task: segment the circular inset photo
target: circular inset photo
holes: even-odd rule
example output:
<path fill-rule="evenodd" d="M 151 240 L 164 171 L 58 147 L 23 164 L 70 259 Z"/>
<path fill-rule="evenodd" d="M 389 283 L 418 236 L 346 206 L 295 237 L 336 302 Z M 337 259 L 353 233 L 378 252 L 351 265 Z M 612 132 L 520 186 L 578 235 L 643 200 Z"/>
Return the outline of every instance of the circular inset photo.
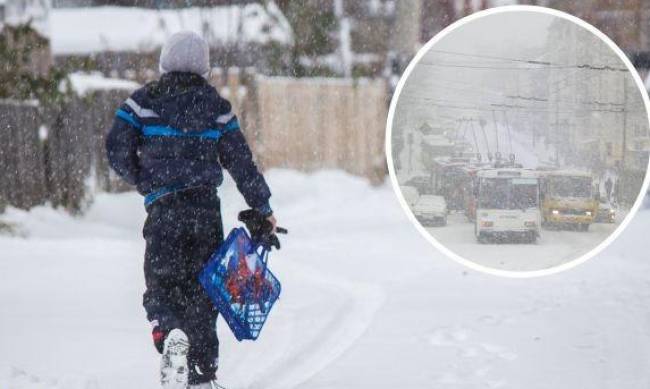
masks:
<path fill-rule="evenodd" d="M 437 35 L 420 50 L 400 80 L 391 103 L 387 128 L 387 151 L 391 178 L 401 203 L 422 234 L 447 255 L 473 268 L 494 274 L 518 277 L 544 275 L 567 269 L 592 257 L 610 243 L 624 228 L 640 205 L 647 186 L 646 176 L 650 146 L 648 98 L 640 79 L 630 62 L 615 44 L 591 25 L 567 14 L 539 7 L 511 6 L 484 11 L 458 21 Z"/>

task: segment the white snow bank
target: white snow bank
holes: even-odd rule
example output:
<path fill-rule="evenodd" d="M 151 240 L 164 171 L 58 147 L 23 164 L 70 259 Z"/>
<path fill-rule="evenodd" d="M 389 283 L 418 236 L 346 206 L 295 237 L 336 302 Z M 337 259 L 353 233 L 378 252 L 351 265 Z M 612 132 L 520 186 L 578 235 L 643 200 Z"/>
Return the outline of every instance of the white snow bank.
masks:
<path fill-rule="evenodd" d="M 292 31 L 287 21 L 277 7 L 272 3 L 267 7 L 257 4 L 225 6 L 209 8 L 164 9 L 160 10 L 128 7 L 112 7 L 66 8 L 52 9 L 50 15 L 52 51 L 54 55 L 90 54 L 104 51 L 149 52 L 159 49 L 170 35 L 181 30 L 195 31 L 205 37 L 211 45 L 216 46 L 239 42 L 246 43 L 265 43 L 273 41 L 285 44 L 292 42 Z"/>
<path fill-rule="evenodd" d="M 389 186 L 373 187 L 363 180 L 338 172 L 322 172 L 311 175 L 275 170 L 266 174 L 274 195 L 271 202 L 280 224 L 289 228 L 282 250 L 271 255 L 270 266 L 283 284 L 283 293 L 258 341 L 237 343 L 222 320 L 219 324 L 221 347 L 219 377 L 223 386 L 234 388 L 430 388 L 516 388 L 539 389 L 611 388 L 646 389 L 650 384 L 647 362 L 650 358 L 650 263 L 644 255 L 650 212 L 641 212 L 615 244 L 587 263 L 563 274 L 528 280 L 503 279 L 470 271 L 438 254 L 406 219 Z M 0 237 L 0 389 L 70 389 L 157 388 L 159 356 L 154 350 L 141 302 L 144 282 L 142 272 L 144 246 L 141 231 L 144 215 L 141 197 L 134 193 L 98 196 L 88 214 L 78 218 L 42 207 L 29 212 L 11 210 L 2 218 L 20 224 L 29 238 Z M 236 223 L 235 215 L 245 205 L 229 180 L 221 189 L 226 231 Z"/>
<path fill-rule="evenodd" d="M 132 91 L 140 87 L 138 83 L 128 80 L 113 78 L 109 78 L 105 77 L 99 73 L 86 73 L 77 72 L 69 74 L 69 79 L 73 90 L 78 96 L 83 96 L 94 91 L 103 90 L 123 90 Z"/>

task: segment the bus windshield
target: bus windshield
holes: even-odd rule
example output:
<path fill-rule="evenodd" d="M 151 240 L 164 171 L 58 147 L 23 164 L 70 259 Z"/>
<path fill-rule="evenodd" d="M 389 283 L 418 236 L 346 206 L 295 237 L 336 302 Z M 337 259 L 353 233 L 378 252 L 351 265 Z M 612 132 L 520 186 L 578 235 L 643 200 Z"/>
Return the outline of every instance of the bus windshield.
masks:
<path fill-rule="evenodd" d="M 488 209 L 526 209 L 538 207 L 538 187 L 536 178 L 485 178 L 481 180 L 479 195 L 479 208 Z"/>
<path fill-rule="evenodd" d="M 590 177 L 570 176 L 553 176 L 549 178 L 549 193 L 554 197 L 561 197 L 559 198 L 570 197 L 587 198 L 591 197 L 592 184 L 592 180 Z"/>

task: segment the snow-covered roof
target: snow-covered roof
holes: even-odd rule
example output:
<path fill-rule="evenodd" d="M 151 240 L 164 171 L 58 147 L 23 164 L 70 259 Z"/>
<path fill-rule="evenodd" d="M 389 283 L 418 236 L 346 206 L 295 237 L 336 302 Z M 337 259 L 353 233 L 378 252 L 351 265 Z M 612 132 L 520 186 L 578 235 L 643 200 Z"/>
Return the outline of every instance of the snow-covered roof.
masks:
<path fill-rule="evenodd" d="M 213 47 L 239 42 L 264 44 L 272 41 L 284 44 L 293 43 L 293 32 L 285 17 L 274 3 L 270 2 L 267 6 L 256 4 L 239 5 L 204 8 L 164 9 L 160 10 L 140 8 L 108 6 L 104 7 L 70 8 L 52 9 L 50 13 L 51 37 L 51 47 L 54 55 L 80 55 L 108 51 L 133 52 L 137 51 L 150 52 L 159 49 L 170 35 L 181 30 L 192 30 L 204 36 Z"/>
<path fill-rule="evenodd" d="M 571 169 L 563 169 L 561 170 L 550 170 L 542 172 L 546 176 L 558 176 L 579 177 L 586 177 L 591 178 L 593 177 L 591 173 L 583 170 Z"/>
<path fill-rule="evenodd" d="M 107 78 L 98 73 L 86 73 L 77 72 L 69 74 L 69 78 L 73 91 L 75 91 L 77 95 L 82 96 L 94 91 L 103 90 L 121 90 L 132 91 L 140 87 L 138 83 L 128 80 L 111 78 Z"/>
<path fill-rule="evenodd" d="M 418 210 L 425 210 L 443 212 L 447 206 L 444 197 L 436 195 L 421 195 L 418 199 L 414 207 Z"/>
<path fill-rule="evenodd" d="M 50 4 L 49 0 L 0 0 L 0 4 L 4 9 L 4 20 L 0 20 L 0 31 L 6 25 L 16 26 L 31 22 L 31 26 L 43 37 L 50 37 L 50 29 L 48 20 L 50 9 Z"/>

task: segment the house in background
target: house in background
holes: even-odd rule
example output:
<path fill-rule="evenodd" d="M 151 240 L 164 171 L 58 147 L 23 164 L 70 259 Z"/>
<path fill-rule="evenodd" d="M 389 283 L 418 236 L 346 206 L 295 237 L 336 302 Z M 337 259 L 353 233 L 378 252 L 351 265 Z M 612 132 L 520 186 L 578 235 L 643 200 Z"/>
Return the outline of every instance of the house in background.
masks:
<path fill-rule="evenodd" d="M 253 66 L 263 69 L 274 66 L 271 62 L 290 50 L 293 40 L 293 33 L 291 27 L 280 10 L 272 1 L 264 5 L 258 3 L 182 8 L 158 8 L 103 6 L 53 8 L 50 13 L 50 22 L 53 54 L 56 65 L 72 69 L 98 70 L 107 76 L 132 79 L 142 82 L 155 78 L 158 73 L 158 59 L 160 48 L 170 35 L 180 30 L 192 30 L 203 36 L 209 42 L 212 58 L 219 60 L 214 66 L 223 67 L 244 67 Z"/>
<path fill-rule="evenodd" d="M 17 71 L 26 70 L 32 74 L 42 76 L 48 73 L 53 64 L 52 56 L 49 41 L 49 0 L 0 0 L 0 38 L 7 41 L 7 50 L 28 53 L 27 58 L 16 56 L 16 63 L 10 63 L 15 69 L 6 69 L 6 71 Z"/>
<path fill-rule="evenodd" d="M 554 138 L 554 142 L 563 154 L 574 159 L 573 163 L 588 162 L 593 160 L 603 161 L 602 169 L 621 169 L 644 170 L 647 165 L 647 141 L 650 137 L 646 113 L 637 87 L 629 73 L 617 69 L 624 69 L 618 56 L 614 53 L 602 42 L 588 31 L 566 23 L 554 22 L 547 42 L 549 55 L 547 59 L 553 63 L 593 64 L 595 69 L 550 69 L 548 82 L 549 114 L 549 137 Z"/>

